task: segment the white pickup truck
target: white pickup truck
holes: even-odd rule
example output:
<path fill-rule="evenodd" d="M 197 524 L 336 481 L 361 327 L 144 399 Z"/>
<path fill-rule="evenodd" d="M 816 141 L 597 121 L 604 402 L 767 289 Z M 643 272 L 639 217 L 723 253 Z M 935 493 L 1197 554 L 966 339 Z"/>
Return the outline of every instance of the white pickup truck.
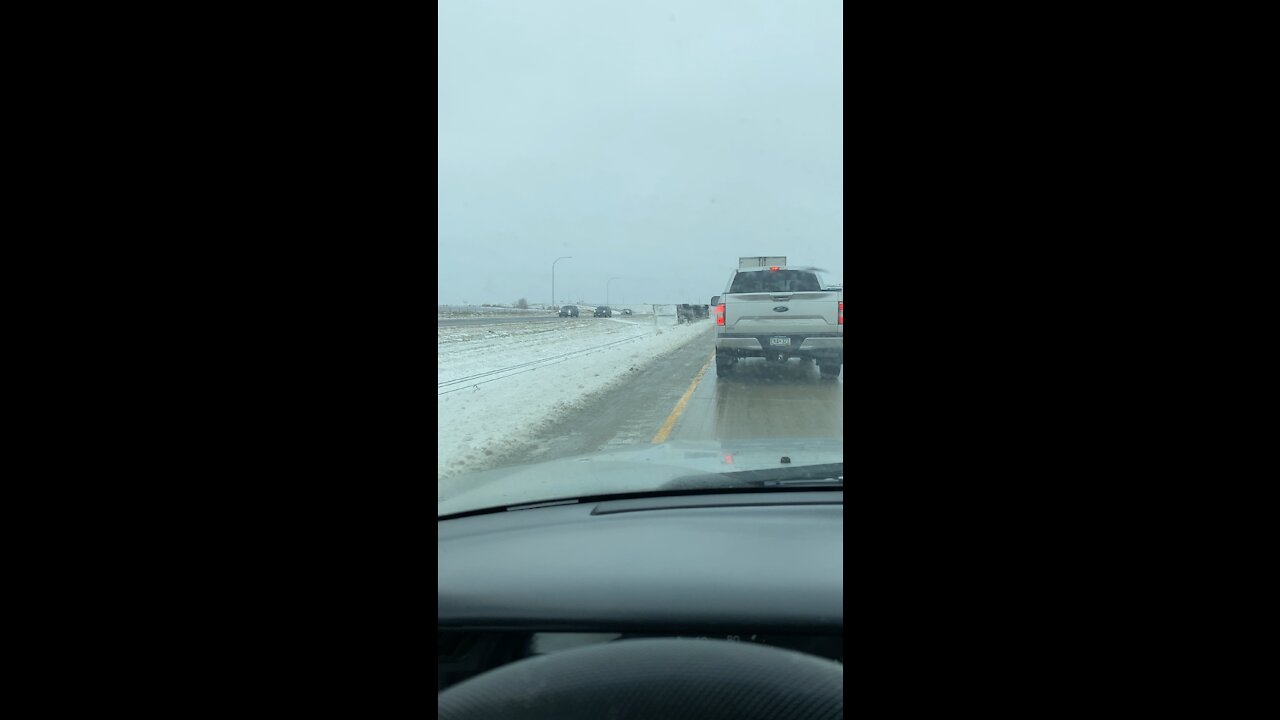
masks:
<path fill-rule="evenodd" d="M 843 363 L 843 287 L 826 285 L 815 269 L 787 267 L 785 256 L 740 257 L 739 267 L 730 278 L 722 295 L 712 298 L 716 332 L 716 361 L 718 375 L 728 375 L 740 358 L 758 357 L 773 362 L 783 362 L 792 357 L 815 360 L 823 377 L 834 378 L 840 374 Z"/>

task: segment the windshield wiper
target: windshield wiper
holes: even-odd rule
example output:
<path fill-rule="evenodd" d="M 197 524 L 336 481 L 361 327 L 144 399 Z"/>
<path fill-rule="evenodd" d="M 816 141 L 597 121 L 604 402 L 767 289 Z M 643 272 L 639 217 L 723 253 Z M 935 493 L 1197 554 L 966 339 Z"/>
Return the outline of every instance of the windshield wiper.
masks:
<path fill-rule="evenodd" d="M 594 502 L 669 496 L 705 494 L 709 492 L 723 492 L 730 493 L 744 489 L 760 492 L 784 492 L 805 488 L 843 490 L 843 463 L 832 463 L 716 473 L 704 473 L 682 476 L 650 490 L 635 490 L 569 497 L 551 498 L 546 500 L 495 506 L 465 510 L 438 516 L 439 521 L 471 516 Z"/>
<path fill-rule="evenodd" d="M 822 486 L 826 487 L 843 485 L 843 462 L 793 467 L 784 467 L 717 473 L 705 473 L 680 477 L 666 483 L 660 488 L 669 490 L 726 487 L 785 487 L 790 486 L 803 487 Z"/>

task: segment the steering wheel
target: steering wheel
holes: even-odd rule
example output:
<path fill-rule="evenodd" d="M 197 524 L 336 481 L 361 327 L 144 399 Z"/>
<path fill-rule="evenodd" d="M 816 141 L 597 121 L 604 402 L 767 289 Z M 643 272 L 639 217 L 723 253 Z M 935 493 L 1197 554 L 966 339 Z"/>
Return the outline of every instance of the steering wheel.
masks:
<path fill-rule="evenodd" d="M 807 654 L 757 644 L 717 640 L 664 638 L 624 640 L 556 652 L 507 664 L 453 686 L 438 694 L 438 717 L 442 720 L 488 720 L 500 718 L 572 720 L 576 719 L 749 720 L 830 720 L 843 717 L 843 665 Z"/>

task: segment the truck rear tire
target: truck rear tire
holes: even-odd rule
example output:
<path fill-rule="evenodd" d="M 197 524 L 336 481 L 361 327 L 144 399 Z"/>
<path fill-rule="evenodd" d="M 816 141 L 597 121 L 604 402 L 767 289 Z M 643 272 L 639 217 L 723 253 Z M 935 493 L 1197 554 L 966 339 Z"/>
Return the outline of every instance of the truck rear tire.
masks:
<path fill-rule="evenodd" d="M 834 378 L 838 377 L 842 369 L 842 362 L 838 359 L 830 360 L 818 360 L 818 365 L 822 378 Z"/>
<path fill-rule="evenodd" d="M 726 376 L 731 373 L 733 366 L 736 362 L 736 358 L 726 355 L 724 355 L 717 351 L 715 358 L 716 362 L 717 376 Z"/>

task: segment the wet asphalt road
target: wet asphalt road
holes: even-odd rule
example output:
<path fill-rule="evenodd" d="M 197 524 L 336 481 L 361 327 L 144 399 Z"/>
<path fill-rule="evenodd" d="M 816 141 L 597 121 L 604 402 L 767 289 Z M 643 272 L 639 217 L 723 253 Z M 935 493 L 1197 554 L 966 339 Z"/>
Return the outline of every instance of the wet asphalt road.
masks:
<path fill-rule="evenodd" d="M 796 359 L 774 365 L 762 359 L 739 360 L 728 377 L 719 377 L 713 360 L 714 339 L 710 335 L 706 352 L 710 366 L 672 430 L 670 438 L 677 440 L 733 440 L 787 438 L 843 438 L 843 372 L 834 380 L 821 378 L 816 364 Z"/>
<path fill-rule="evenodd" d="M 595 398 L 590 405 L 565 418 L 537 439 L 539 447 L 524 461 L 537 462 L 656 442 L 790 438 L 843 438 L 843 373 L 834 380 L 822 380 L 815 364 L 794 359 L 782 364 L 769 364 L 763 359 L 740 360 L 729 377 L 718 377 L 714 361 L 714 330 L 708 321 L 705 335 L 645 368 L 618 387 Z"/>

